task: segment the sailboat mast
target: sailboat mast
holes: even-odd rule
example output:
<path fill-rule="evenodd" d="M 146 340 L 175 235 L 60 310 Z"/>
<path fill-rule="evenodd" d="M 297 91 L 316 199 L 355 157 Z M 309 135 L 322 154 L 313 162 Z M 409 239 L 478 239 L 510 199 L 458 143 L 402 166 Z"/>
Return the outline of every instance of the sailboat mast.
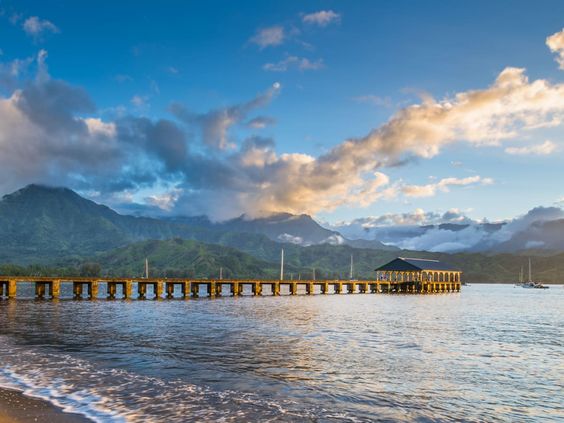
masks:
<path fill-rule="evenodd" d="M 532 282 L 532 277 L 531 264 L 531 260 L 529 257 L 529 282 Z"/>
<path fill-rule="evenodd" d="M 280 280 L 283 280 L 284 278 L 284 249 L 281 249 L 281 261 L 280 276 Z"/>
<path fill-rule="evenodd" d="M 148 258 L 146 258 L 145 261 L 145 278 L 148 279 L 149 277 L 149 271 Z"/>
<path fill-rule="evenodd" d="M 350 271 L 350 280 L 354 279 L 353 278 L 353 255 L 351 254 Z"/>
<path fill-rule="evenodd" d="M 523 283 L 524 282 L 523 277 L 523 266 L 521 266 L 519 278 L 519 283 Z"/>

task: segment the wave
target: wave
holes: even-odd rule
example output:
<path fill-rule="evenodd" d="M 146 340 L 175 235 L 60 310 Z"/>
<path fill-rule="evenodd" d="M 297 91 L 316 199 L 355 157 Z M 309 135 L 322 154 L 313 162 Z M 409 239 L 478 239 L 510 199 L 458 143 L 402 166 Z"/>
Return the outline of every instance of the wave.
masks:
<path fill-rule="evenodd" d="M 0 386 L 20 390 L 26 395 L 48 401 L 66 412 L 80 414 L 97 423 L 141 421 L 145 422 L 230 421 L 252 420 L 271 421 L 300 421 L 319 418 L 319 410 L 299 410 L 299 404 L 289 401 L 280 403 L 266 400 L 255 394 L 232 391 L 217 391 L 178 380 L 169 381 L 158 378 L 136 374 L 125 370 L 98 366 L 94 363 L 65 354 L 54 353 L 15 344 L 9 337 L 0 336 L 0 356 L 3 362 L 0 371 Z"/>

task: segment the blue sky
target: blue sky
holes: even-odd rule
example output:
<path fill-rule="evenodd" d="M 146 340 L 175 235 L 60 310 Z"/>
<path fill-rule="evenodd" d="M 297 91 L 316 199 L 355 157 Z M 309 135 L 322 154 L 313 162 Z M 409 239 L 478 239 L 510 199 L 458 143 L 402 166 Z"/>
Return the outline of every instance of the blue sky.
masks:
<path fill-rule="evenodd" d="M 0 3 L 0 60 L 5 77 L 0 88 L 6 111 L 5 127 L 0 126 L 0 159 L 8 173 L 0 185 L 3 194 L 31 182 L 67 185 L 98 201 L 107 202 L 121 210 L 194 214 L 205 213 L 220 217 L 277 211 L 306 212 L 328 221 L 349 220 L 364 216 L 415 211 L 444 211 L 455 208 L 473 218 L 503 219 L 519 215 L 538 205 L 556 205 L 564 196 L 561 182 L 564 153 L 563 108 L 558 105 L 563 73 L 556 60 L 561 49 L 547 47 L 546 38 L 563 30 L 564 3 L 560 1 L 521 2 L 517 1 L 477 2 L 356 1 L 298 2 L 231 1 L 99 2 L 88 8 L 79 2 L 4 1 Z M 330 152 L 348 139 L 364 139 L 406 108 L 433 100 L 446 109 L 458 93 L 488 89 L 507 67 L 524 68 L 530 93 L 536 80 L 547 81 L 547 104 L 484 118 L 488 129 L 473 127 L 456 111 L 455 137 L 421 139 L 437 150 L 420 152 L 414 144 L 402 147 L 402 133 L 383 141 L 362 143 L 366 151 L 357 171 L 342 151 Z M 13 134 L 7 128 L 8 117 L 21 112 L 30 121 Z M 228 118 L 223 141 L 214 138 L 218 114 Z M 30 162 L 43 162 L 31 170 L 9 169 L 27 156 Z M 85 119 L 94 119 L 108 130 L 85 130 Z M 67 131 L 42 127 L 38 122 L 55 122 L 58 117 Z M 513 91 L 501 94 L 510 103 L 521 95 Z M 267 125 L 262 128 L 251 127 L 256 116 Z M 24 102 L 14 100 L 16 91 L 23 92 Z M 478 121 L 490 110 L 485 107 L 478 112 Z M 21 64 L 16 76 L 13 71 L 15 62 Z M 205 127 L 213 133 L 206 142 Z M 505 134 L 498 140 L 499 124 Z M 525 148 L 537 153 L 524 156 Z M 530 115 L 535 121 L 522 123 Z"/>

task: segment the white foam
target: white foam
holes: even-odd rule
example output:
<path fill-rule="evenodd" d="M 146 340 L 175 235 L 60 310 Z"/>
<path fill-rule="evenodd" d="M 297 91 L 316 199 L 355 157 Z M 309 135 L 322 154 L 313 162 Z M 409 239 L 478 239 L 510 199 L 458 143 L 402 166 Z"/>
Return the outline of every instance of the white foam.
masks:
<path fill-rule="evenodd" d="M 170 381 L 136 374 L 120 369 L 98 367 L 93 363 L 67 355 L 36 350 L 13 344 L 8 337 L 0 336 L 0 356 L 2 360 L 0 371 L 0 386 L 20 390 L 26 395 L 48 401 L 66 412 L 80 414 L 98 423 L 143 421 L 148 423 L 163 421 L 172 422 L 199 421 L 231 421 L 252 420 L 259 415 L 262 422 L 278 420 L 283 416 L 298 419 L 313 417 L 297 411 L 297 404 L 291 402 L 281 403 L 265 400 L 253 394 L 230 391 L 215 391 L 178 380 Z"/>

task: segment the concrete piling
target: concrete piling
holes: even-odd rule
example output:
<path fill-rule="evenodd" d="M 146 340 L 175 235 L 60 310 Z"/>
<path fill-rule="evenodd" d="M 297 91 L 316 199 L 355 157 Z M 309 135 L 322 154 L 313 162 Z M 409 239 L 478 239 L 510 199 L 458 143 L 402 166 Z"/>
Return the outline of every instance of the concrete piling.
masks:
<path fill-rule="evenodd" d="M 15 298 L 18 284 L 22 282 L 33 282 L 35 297 L 39 299 L 49 298 L 56 299 L 61 296 L 61 285 L 65 283 L 72 283 L 72 290 L 74 299 L 82 299 L 86 287 L 88 291 L 88 299 L 97 299 L 100 281 L 107 284 L 107 299 L 116 299 L 120 290 L 124 299 L 131 299 L 133 295 L 133 286 L 136 282 L 139 299 L 145 299 L 147 295 L 147 287 L 151 284 L 155 299 L 164 297 L 173 299 L 176 286 L 180 285 L 183 298 L 198 298 L 201 294 L 200 285 L 206 284 L 207 294 L 211 298 L 221 296 L 224 285 L 228 285 L 230 294 L 234 296 L 242 296 L 244 285 L 250 285 L 253 296 L 261 296 L 265 285 L 270 286 L 270 291 L 273 296 L 281 295 L 283 285 L 287 286 L 290 295 L 297 295 L 299 285 L 304 286 L 306 295 L 314 295 L 316 291 L 315 286 L 318 285 L 320 294 L 329 294 L 329 286 L 333 286 L 334 294 L 342 294 L 344 289 L 349 294 L 357 292 L 364 294 L 394 293 L 409 294 L 452 293 L 460 292 L 461 284 L 459 280 L 454 282 L 438 282 L 421 279 L 390 281 L 380 281 L 299 280 L 225 280 L 145 279 L 91 278 L 81 277 L 65 279 L 61 278 L 33 277 L 0 277 L 0 297 Z"/>

